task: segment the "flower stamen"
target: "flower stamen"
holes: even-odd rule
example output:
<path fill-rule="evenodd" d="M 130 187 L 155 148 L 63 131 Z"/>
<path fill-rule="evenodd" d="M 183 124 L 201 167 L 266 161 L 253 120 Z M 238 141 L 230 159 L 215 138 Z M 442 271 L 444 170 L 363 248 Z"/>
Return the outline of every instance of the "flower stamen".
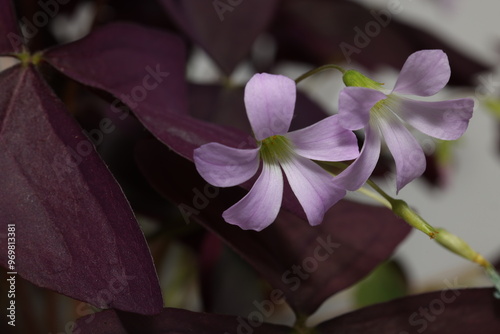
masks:
<path fill-rule="evenodd" d="M 288 160 L 292 157 L 293 153 L 293 147 L 290 141 L 287 137 L 280 135 L 275 135 L 264 139 L 261 142 L 260 155 L 263 161 L 267 163 L 278 163 L 279 161 L 283 162 Z"/>

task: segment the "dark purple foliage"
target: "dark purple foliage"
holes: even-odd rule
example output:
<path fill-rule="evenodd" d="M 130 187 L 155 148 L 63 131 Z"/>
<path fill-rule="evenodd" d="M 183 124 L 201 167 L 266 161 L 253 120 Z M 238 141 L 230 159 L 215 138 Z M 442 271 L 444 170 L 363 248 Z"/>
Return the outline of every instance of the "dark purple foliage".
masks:
<path fill-rule="evenodd" d="M 0 0 L 0 11 L 1 15 L 0 24 L 0 55 L 4 55 L 12 53 L 21 52 L 22 50 L 23 40 L 19 30 L 17 19 L 14 13 L 12 0 Z"/>
<path fill-rule="evenodd" d="M 165 308 L 161 314 L 151 317 L 147 317 L 129 313 L 112 311 L 112 310 L 102 312 L 79 319 L 74 328 L 73 333 L 88 334 L 137 334 L 141 333 L 156 334 L 219 334 L 226 333 L 230 334 L 237 333 L 271 334 L 289 334 L 291 329 L 289 327 L 264 323 L 240 317 L 192 312 L 184 310 L 169 308 Z"/>
<path fill-rule="evenodd" d="M 2 73 L 0 77 L 1 92 L 0 97 L 0 144 L 1 148 L 0 171 L 0 220 L 3 230 L 7 231 L 7 224 L 16 224 L 17 236 L 17 270 L 19 274 L 35 284 L 102 307 L 111 307 L 146 314 L 153 314 L 161 311 L 162 303 L 158 281 L 144 237 L 120 188 L 94 149 L 92 144 L 34 68 L 17 66 Z M 1 252 L 7 253 L 6 235 L 2 235 Z M 7 257 L 2 257 L 2 265 L 7 267 Z"/>
<path fill-rule="evenodd" d="M 189 87 L 189 98 L 191 115 L 200 119 L 225 126 L 230 126 L 241 130 L 247 133 L 251 133 L 251 128 L 246 113 L 244 102 L 244 87 L 232 87 L 226 88 L 220 85 L 211 85 L 191 84 Z M 298 90 L 295 111 L 291 126 L 290 131 L 303 128 L 313 124 L 328 116 L 322 108 L 305 94 L 301 92 L 299 86 Z"/>
<path fill-rule="evenodd" d="M 279 1 L 275 0 L 231 1 L 186 0 L 182 1 L 176 0 L 160 0 L 167 12 L 175 22 L 193 41 L 201 46 L 214 60 L 220 67 L 225 74 L 229 75 L 234 69 L 248 54 L 254 41 L 268 26 Z"/>
<path fill-rule="evenodd" d="M 471 333 L 485 333 L 492 334 L 500 332 L 500 300 L 493 298 L 493 289 L 474 289 L 466 290 L 451 286 L 449 290 L 434 292 L 403 298 L 385 303 L 372 306 L 343 315 L 321 324 L 317 327 L 318 333 L 324 334 L 337 333 L 358 333 L 369 334 L 392 333 L 410 334 L 425 333 L 439 334 L 448 333 L 466 334 Z"/>
<path fill-rule="evenodd" d="M 322 334 L 338 333 L 343 334 L 369 334 L 398 333 L 403 334 L 432 333 L 436 334 L 447 333 L 465 334 L 474 333 L 494 334 L 500 331 L 500 301 L 494 299 L 492 295 L 493 289 L 451 289 L 408 297 L 377 305 L 364 308 L 335 318 L 317 326 L 315 333 Z M 85 317 L 78 320 L 73 333 L 111 334 L 130 333 L 169 333 L 173 334 L 190 333 L 210 334 L 215 333 L 291 333 L 291 328 L 262 323 L 266 315 L 257 310 L 254 317 L 247 318 L 198 313 L 175 309 L 165 309 L 161 314 L 151 317 L 138 316 L 109 310 Z M 273 310 L 268 308 L 271 315 Z"/>
<path fill-rule="evenodd" d="M 184 47 L 180 39 L 171 34 L 134 25 L 121 23 L 109 25 L 79 41 L 50 50 L 43 56 L 49 63 L 68 76 L 84 84 L 107 91 L 121 100 L 113 100 L 112 111 L 121 114 L 125 113 L 118 102 L 123 100 L 149 131 L 179 154 L 191 159 L 193 149 L 207 142 L 220 141 L 230 144 L 244 139 L 245 135 L 229 129 L 224 129 L 213 124 L 197 120 L 187 115 L 188 111 L 187 87 L 184 76 L 185 58 Z M 222 132 L 226 138 L 220 138 Z M 115 36 L 119 32 L 120 39 Z"/>
<path fill-rule="evenodd" d="M 53 66 L 69 77 L 86 85 L 108 91 L 138 112 L 145 110 L 158 113 L 187 113 L 187 106 L 186 85 L 184 76 L 185 58 L 185 52 L 183 42 L 176 36 L 167 32 L 127 23 L 113 23 L 96 30 L 85 38 L 69 44 L 52 48 L 44 53 L 44 59 Z M 115 104 L 111 105 L 116 108 Z"/>

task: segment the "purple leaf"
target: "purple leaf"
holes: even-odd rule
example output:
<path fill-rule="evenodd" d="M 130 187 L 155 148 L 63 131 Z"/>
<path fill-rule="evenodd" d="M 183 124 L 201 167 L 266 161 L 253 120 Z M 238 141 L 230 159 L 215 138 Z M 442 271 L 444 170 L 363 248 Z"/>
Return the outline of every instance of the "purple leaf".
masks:
<path fill-rule="evenodd" d="M 493 289 L 461 289 L 457 286 L 453 286 L 448 290 L 434 292 L 403 298 L 389 302 L 368 307 L 346 314 L 321 324 L 317 327 L 318 333 L 328 334 L 332 333 L 373 334 L 387 333 L 410 334 L 424 333 L 435 334 L 450 333 L 459 334 L 482 333 L 500 333 L 500 300 L 493 298 Z"/>
<path fill-rule="evenodd" d="M 221 125 L 234 127 L 247 133 L 251 133 L 251 129 L 246 112 L 244 102 L 244 87 L 235 87 L 225 88 L 220 85 L 212 85 L 190 84 L 189 89 L 190 112 L 192 116 Z M 329 116 L 324 110 L 304 93 L 297 91 L 297 98 L 290 131 L 300 129 L 313 124 Z"/>
<path fill-rule="evenodd" d="M 213 85 L 189 84 L 189 100 L 190 104 L 189 108 L 192 116 L 200 119 L 221 125 L 234 127 L 246 133 L 251 133 L 251 129 L 245 109 L 244 100 L 244 87 L 234 87 L 226 88 L 221 85 Z"/>
<path fill-rule="evenodd" d="M 232 1 L 210 0 L 160 0 L 166 10 L 177 24 L 190 38 L 201 46 L 214 60 L 227 75 L 231 74 L 235 67 L 248 54 L 255 39 L 266 29 L 272 18 L 279 1 L 275 0 Z"/>
<path fill-rule="evenodd" d="M 238 333 L 269 334 L 290 334 L 291 328 L 285 326 L 263 323 L 261 315 L 248 319 L 240 317 L 193 312 L 181 309 L 165 308 L 162 313 L 154 316 L 143 316 L 110 310 L 101 312 L 78 319 L 73 330 L 73 334 L 120 334 L 137 333 L 160 334 L 207 334 Z"/>
<path fill-rule="evenodd" d="M 4 55 L 14 53 L 18 53 L 22 51 L 23 45 L 23 38 L 20 31 L 14 11 L 13 4 L 11 0 L 0 0 L 0 55 Z"/>
<path fill-rule="evenodd" d="M 49 50 L 44 55 L 44 59 L 71 78 L 87 85 L 107 91 L 127 104 L 134 112 L 143 125 L 161 141 L 186 158 L 192 159 L 194 149 L 208 142 L 213 141 L 232 146 L 251 147 L 256 143 L 250 136 L 236 130 L 201 121 L 188 116 L 188 101 L 184 76 L 184 48 L 177 38 L 169 34 L 129 24 L 110 24 L 79 41 Z M 248 127 L 248 121 L 243 106 L 242 89 L 222 90 L 216 86 L 202 86 L 192 85 L 190 93 L 191 108 L 197 116 L 227 124 L 226 117 L 233 110 L 235 114 L 231 119 L 242 128 Z M 154 64 L 160 64 L 162 72 L 164 67 L 170 73 L 157 88 L 149 91 L 141 102 L 130 98 L 142 88 L 145 77 L 150 75 L 144 68 L 156 68 Z M 322 117 L 323 113 L 318 107 L 312 108 L 312 102 L 306 97 L 300 97 L 297 102 L 297 114 L 302 102 L 307 109 L 307 116 L 300 116 L 294 126 L 307 125 Z M 113 103 L 113 111 L 118 107 Z M 221 107 L 223 111 L 215 112 Z M 127 57 L 128 61 L 121 59 Z M 198 100 L 206 102 L 202 104 Z"/>
<path fill-rule="evenodd" d="M 207 142 L 216 141 L 229 145 L 235 142 L 245 141 L 247 136 L 242 133 L 198 120 L 186 115 L 188 111 L 187 87 L 184 76 L 185 58 L 184 46 L 177 37 L 167 33 L 130 24 L 119 23 L 106 26 L 79 41 L 55 48 L 46 52 L 43 56 L 47 61 L 69 77 L 82 83 L 111 93 L 129 106 L 144 126 L 159 139 L 178 153 L 191 160 L 194 149 Z M 119 106 L 116 99 L 112 104 L 112 110 L 123 114 Z M 148 90 L 147 86 L 156 79 L 159 81 L 156 88 Z M 147 92 L 141 99 L 140 92 Z"/>
<path fill-rule="evenodd" d="M 352 285 L 389 257 L 395 248 L 406 236 L 411 229 L 404 222 L 394 216 L 389 210 L 347 201 L 342 201 L 329 210 L 322 224 L 313 228 L 302 218 L 282 209 L 276 222 L 261 232 L 244 231 L 223 221 L 222 212 L 245 195 L 245 191 L 239 187 L 225 188 L 215 188 L 206 183 L 197 173 L 192 163 L 175 155 L 158 142 L 146 142 L 137 149 L 137 160 L 143 173 L 154 188 L 177 204 L 186 221 L 194 220 L 216 233 L 241 255 L 265 278 L 282 294 L 296 311 L 310 315 L 326 299 L 333 294 Z M 291 200 L 282 207 L 295 211 Z M 291 192 L 287 189 L 285 196 Z"/>
<path fill-rule="evenodd" d="M 145 117 L 150 118 L 167 112 L 176 113 L 187 113 L 187 89 L 184 77 L 185 65 L 185 47 L 178 37 L 170 33 L 133 24 L 123 23 L 113 23 L 96 30 L 85 38 L 69 44 L 55 47 L 44 52 L 44 59 L 53 66 L 69 77 L 86 85 L 107 91 L 124 102 L 140 116 L 144 109 L 156 115 L 149 114 Z"/>
<path fill-rule="evenodd" d="M 163 304 L 158 280 L 146 242 L 126 199 L 118 185 L 82 131 L 34 68 L 17 66 L 3 72 L 0 76 L 1 95 L 0 100 L 0 217 L 3 231 L 7 231 L 8 224 L 16 224 L 16 265 L 8 271 L 14 271 L 37 286 L 44 287 L 100 307 L 110 307 L 145 314 L 154 314 L 160 312 Z M 7 238 L 3 232 L 0 248 L 7 255 Z M 2 257 L 1 264 L 7 268 L 7 257 Z"/>
<path fill-rule="evenodd" d="M 395 14 L 391 14 L 387 8 L 372 10 L 352 1 L 304 0 L 290 0 L 282 2 L 273 27 L 273 33 L 278 43 L 278 58 L 310 62 L 319 66 L 327 63 L 358 62 L 371 69 L 384 64 L 400 69 L 408 56 L 416 51 L 424 49 L 443 49 L 448 55 L 452 71 L 451 84 L 475 85 L 474 75 L 487 70 L 486 66 L 456 50 L 453 46 L 428 33 L 397 20 Z"/>

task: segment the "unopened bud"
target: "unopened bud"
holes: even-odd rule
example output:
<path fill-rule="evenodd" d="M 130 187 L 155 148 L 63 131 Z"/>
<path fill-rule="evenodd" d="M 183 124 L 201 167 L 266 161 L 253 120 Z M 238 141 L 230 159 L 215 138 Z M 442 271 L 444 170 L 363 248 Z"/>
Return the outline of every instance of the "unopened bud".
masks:
<path fill-rule="evenodd" d="M 375 81 L 369 78 L 357 71 L 353 70 L 348 70 L 344 73 L 343 78 L 343 80 L 346 86 L 358 87 L 362 87 L 374 89 L 379 90 L 383 88 L 381 83 Z"/>
<path fill-rule="evenodd" d="M 457 236 L 451 233 L 444 229 L 438 228 L 437 231 L 440 232 L 436 235 L 434 240 L 452 252 L 473 262 L 477 263 L 483 267 L 487 266 L 488 262 L 484 258 L 483 256 L 472 249 L 464 240 Z"/>

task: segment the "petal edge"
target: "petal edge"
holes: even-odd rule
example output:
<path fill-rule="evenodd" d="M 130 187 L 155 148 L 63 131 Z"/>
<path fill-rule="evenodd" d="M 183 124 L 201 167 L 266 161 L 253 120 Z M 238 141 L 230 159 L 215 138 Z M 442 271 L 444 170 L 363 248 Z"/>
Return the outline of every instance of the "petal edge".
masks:
<path fill-rule="evenodd" d="M 258 170 L 260 160 L 258 154 L 260 148 L 252 149 L 239 149 L 230 147 L 217 143 L 208 143 L 194 150 L 194 161 L 197 171 L 206 181 L 215 186 L 222 187 L 228 187 L 240 184 L 250 179 Z"/>
<path fill-rule="evenodd" d="M 275 75 L 264 73 L 256 74 L 250 79 L 245 88 L 244 97 L 245 106 L 250 123 L 256 139 L 260 141 L 272 135 L 283 135 L 287 133 L 290 126 L 294 110 L 296 98 L 296 83 L 291 79 L 281 75 Z"/>
<path fill-rule="evenodd" d="M 415 95 L 420 96 L 432 96 L 445 87 L 451 76 L 451 71 L 447 55 L 441 50 L 421 50 L 410 55 L 403 66 L 393 90 L 394 93 Z"/>
<path fill-rule="evenodd" d="M 333 115 L 322 120 L 308 127 L 291 132 L 286 135 L 292 142 L 296 153 L 303 157 L 314 160 L 327 161 L 342 161 L 355 159 L 359 154 L 359 150 L 355 134 L 351 131 L 344 128 L 339 125 L 339 120 L 338 115 Z"/>
<path fill-rule="evenodd" d="M 324 215 L 328 209 L 345 196 L 346 191 L 335 186 L 333 182 L 333 177 L 312 161 L 297 155 L 295 158 L 281 164 L 291 188 L 304 210 L 308 219 L 310 225 L 314 226 L 319 224 L 323 221 Z"/>
<path fill-rule="evenodd" d="M 467 129 L 469 121 L 473 115 L 474 100 L 468 98 L 462 99 L 435 102 L 419 101 L 407 99 L 402 99 L 400 107 L 397 110 L 397 114 L 405 121 L 418 130 L 432 137 L 444 140 L 455 140 L 462 136 Z"/>
<path fill-rule="evenodd" d="M 275 164 L 270 164 L 264 163 L 261 174 L 251 189 L 246 196 L 227 210 L 223 212 L 223 218 L 229 223 L 240 227 L 245 230 L 251 230 L 260 231 L 270 225 L 276 218 L 280 209 L 283 195 L 283 176 L 279 165 Z"/>

